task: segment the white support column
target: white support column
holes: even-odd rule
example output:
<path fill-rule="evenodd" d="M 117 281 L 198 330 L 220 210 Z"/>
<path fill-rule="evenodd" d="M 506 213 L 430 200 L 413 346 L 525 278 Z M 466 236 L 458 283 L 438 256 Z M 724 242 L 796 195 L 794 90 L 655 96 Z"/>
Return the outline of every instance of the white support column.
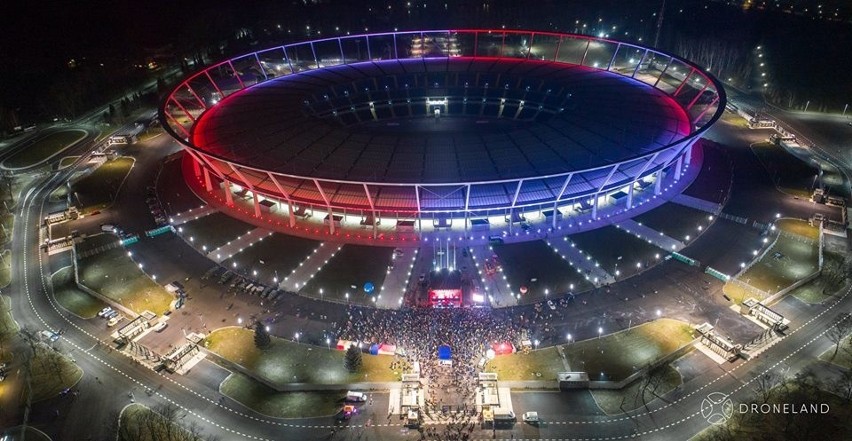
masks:
<path fill-rule="evenodd" d="M 377 220 L 376 213 L 372 197 L 366 184 L 362 184 L 366 196 L 371 209 L 372 218 L 373 236 L 374 240 L 377 236 Z"/>
<path fill-rule="evenodd" d="M 469 211 L 469 198 L 470 194 L 471 186 L 469 183 L 466 187 L 464 214 L 464 229 L 466 233 L 468 231 Z"/>
<path fill-rule="evenodd" d="M 675 182 L 679 181 L 680 178 L 682 173 L 683 159 L 683 155 L 679 156 L 676 162 L 675 169 L 675 174 L 674 178 Z"/>
<path fill-rule="evenodd" d="M 513 222 L 514 208 L 516 204 L 524 180 L 522 179 L 518 181 L 518 183 L 512 201 L 509 211 L 509 232 L 511 233 L 513 230 Z"/>
<path fill-rule="evenodd" d="M 558 195 L 557 196 L 553 206 L 554 215 L 552 221 L 552 228 L 556 228 L 556 222 L 557 214 L 559 213 L 558 209 L 558 205 L 567 188 L 568 185 L 573 177 L 573 173 L 570 173 L 567 177 L 562 186 Z"/>
<path fill-rule="evenodd" d="M 650 166 L 654 163 L 659 154 L 659 151 L 652 156 L 634 176 L 630 184 L 628 194 L 627 209 L 632 208 L 633 197 L 634 189 L 636 183 Z"/>
<path fill-rule="evenodd" d="M 321 196 L 326 205 L 329 219 L 330 234 L 335 234 L 335 226 L 334 217 L 330 203 L 324 191 L 320 185 L 317 179 L 312 179 Z"/>
<path fill-rule="evenodd" d="M 255 217 L 260 218 L 261 216 L 261 211 L 259 203 L 259 199 L 256 191 L 252 191 L 253 201 L 255 216 Z"/>
<path fill-rule="evenodd" d="M 694 145 L 695 144 L 690 144 L 690 145 L 687 149 L 684 155 L 685 164 L 690 166 L 691 162 L 692 153 Z"/>
<path fill-rule="evenodd" d="M 626 207 L 628 209 L 632 208 L 633 204 L 634 189 L 636 182 L 637 181 L 632 181 L 629 186 L 628 193 L 628 197 Z"/>
<path fill-rule="evenodd" d="M 229 180 L 225 179 L 223 182 L 223 186 L 225 193 L 226 203 L 229 207 L 233 207 L 234 203 L 233 202 L 233 197 L 231 187 L 231 183 Z"/>
<path fill-rule="evenodd" d="M 593 220 L 597 218 L 597 209 L 598 207 L 600 194 L 608 183 L 615 172 L 618 168 L 620 164 L 615 164 L 612 168 L 606 178 L 596 192 L 594 196 L 592 216 Z"/>
<path fill-rule="evenodd" d="M 663 176 L 663 169 L 658 170 L 656 173 L 655 186 L 654 190 L 654 194 L 657 195 L 661 194 L 661 188 Z"/>
<path fill-rule="evenodd" d="M 419 185 L 414 185 L 416 203 L 417 215 L 417 219 L 418 235 L 422 235 L 422 217 L 420 200 L 419 191 Z"/>
<path fill-rule="evenodd" d="M 212 190 L 213 189 L 209 171 L 206 167 L 202 167 L 203 173 L 204 178 L 205 188 L 207 192 L 211 192 Z"/>
<path fill-rule="evenodd" d="M 267 172 L 267 175 L 272 182 L 278 190 L 280 194 L 284 197 L 287 202 L 288 208 L 288 221 L 291 228 L 295 226 L 295 221 L 293 204 L 292 200 L 284 189 L 278 181 L 271 172 Z"/>

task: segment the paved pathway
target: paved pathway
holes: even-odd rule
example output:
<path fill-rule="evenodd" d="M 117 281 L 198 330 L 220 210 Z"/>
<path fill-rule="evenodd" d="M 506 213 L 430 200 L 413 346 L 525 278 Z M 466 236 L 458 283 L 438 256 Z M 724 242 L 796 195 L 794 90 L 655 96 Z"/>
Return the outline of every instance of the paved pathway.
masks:
<path fill-rule="evenodd" d="M 263 239 L 272 235 L 272 231 L 261 228 L 255 228 L 247 233 L 237 237 L 220 247 L 207 253 L 207 257 L 217 263 L 220 263 L 225 260 L 230 258 Z"/>
<path fill-rule="evenodd" d="M 618 223 L 616 226 L 631 234 L 638 235 L 640 239 L 647 240 L 666 251 L 679 251 L 686 246 L 684 243 L 649 227 L 641 224 L 631 219 Z"/>
<path fill-rule="evenodd" d="M 681 205 L 697 209 L 716 215 L 720 213 L 723 205 L 695 197 L 680 193 L 673 197 L 671 201 Z"/>
<path fill-rule="evenodd" d="M 290 274 L 278 285 L 281 289 L 292 292 L 296 292 L 306 284 L 327 262 L 332 257 L 342 248 L 342 244 L 324 242 L 312 253 Z"/>
<path fill-rule="evenodd" d="M 218 212 L 218 209 L 209 205 L 205 205 L 198 208 L 191 209 L 178 214 L 174 215 L 169 218 L 170 223 L 174 226 L 180 225 L 193 220 Z"/>
<path fill-rule="evenodd" d="M 404 295 L 407 290 L 413 274 L 413 269 L 419 254 L 419 248 L 399 248 L 395 250 L 393 257 L 393 267 L 389 268 L 380 292 L 381 296 L 376 300 L 376 306 L 380 308 L 396 309 L 401 306 Z"/>
<path fill-rule="evenodd" d="M 596 284 L 599 285 L 614 283 L 615 279 L 610 274 L 600 267 L 595 266 L 595 261 L 593 257 L 589 259 L 590 255 L 575 247 L 568 237 L 546 242 L 553 248 L 555 247 L 558 253 L 573 266 L 585 273 L 594 284 L 597 278 Z"/>
<path fill-rule="evenodd" d="M 513 306 L 517 305 L 517 299 L 512 296 L 512 289 L 506 280 L 502 271 L 498 271 L 491 274 L 487 274 L 485 261 L 492 260 L 495 253 L 491 250 L 489 244 L 470 247 L 470 253 L 474 260 L 485 291 L 489 295 L 489 300 L 492 306 L 499 307 Z"/>

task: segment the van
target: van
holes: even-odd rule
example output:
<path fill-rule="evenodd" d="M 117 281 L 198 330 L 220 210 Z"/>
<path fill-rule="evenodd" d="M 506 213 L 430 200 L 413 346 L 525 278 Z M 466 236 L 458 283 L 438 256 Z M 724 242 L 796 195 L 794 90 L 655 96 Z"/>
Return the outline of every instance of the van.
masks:
<path fill-rule="evenodd" d="M 513 421 L 516 419 L 515 415 L 513 411 L 495 410 L 494 413 L 494 421 Z"/>
<path fill-rule="evenodd" d="M 367 394 L 363 392 L 352 391 L 348 391 L 345 400 L 351 402 L 365 402 L 367 399 Z"/>
<path fill-rule="evenodd" d="M 101 226 L 100 224 L 101 231 L 113 233 L 115 229 L 115 226 L 111 224 L 102 224 Z"/>

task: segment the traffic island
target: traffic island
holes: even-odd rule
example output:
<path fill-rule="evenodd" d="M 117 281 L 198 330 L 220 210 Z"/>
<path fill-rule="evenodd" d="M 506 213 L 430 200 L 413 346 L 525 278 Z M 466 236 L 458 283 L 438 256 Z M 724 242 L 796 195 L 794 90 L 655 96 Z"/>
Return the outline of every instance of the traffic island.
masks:
<path fill-rule="evenodd" d="M 40 342 L 32 345 L 32 357 L 30 361 L 30 368 L 32 401 L 36 402 L 57 396 L 65 390 L 76 384 L 81 378 L 84 372 L 72 360 L 45 344 Z"/>
<path fill-rule="evenodd" d="M 198 441 L 202 439 L 198 433 L 198 428 L 193 427 L 190 431 L 178 424 L 179 412 L 176 406 L 168 404 L 152 408 L 139 404 L 131 404 L 123 408 L 119 416 L 116 438 L 119 441 L 146 441 L 150 440 L 163 441 Z"/>
<path fill-rule="evenodd" d="M 638 379 L 630 383 L 623 388 L 615 390 L 599 389 L 592 389 L 591 393 L 598 407 L 608 415 L 616 415 L 645 406 L 675 389 L 682 383 L 682 379 L 678 371 L 668 364 L 649 370 Z"/>
<path fill-rule="evenodd" d="M 94 291 L 108 299 L 131 310 L 137 314 L 148 310 L 160 315 L 170 310 L 171 305 L 175 298 L 162 287 L 153 281 L 142 271 L 143 265 L 132 260 L 124 248 L 118 247 L 80 259 L 77 263 L 78 283 L 86 288 Z"/>
<path fill-rule="evenodd" d="M 84 319 L 89 319 L 95 317 L 103 308 L 107 306 L 104 302 L 79 289 L 74 280 L 72 267 L 65 267 L 54 273 L 51 279 L 55 298 L 63 308 Z"/>
<path fill-rule="evenodd" d="M 665 359 L 674 357 L 689 349 L 694 339 L 693 329 L 686 323 L 677 320 L 659 319 L 612 334 L 565 345 L 564 351 L 572 371 L 587 372 L 592 383 L 601 381 L 610 382 L 623 382 L 641 374 L 644 368 L 662 363 Z"/>
<path fill-rule="evenodd" d="M 299 392 L 280 392 L 265 385 L 241 373 L 233 373 L 220 384 L 220 392 L 231 399 L 262 415 L 280 418 L 306 418 L 332 415 L 338 412 L 346 394 L 346 390 Z"/>
<path fill-rule="evenodd" d="M 343 388 L 352 383 L 381 383 L 399 381 L 401 377 L 400 373 L 391 371 L 392 356 L 363 354 L 363 364 L 359 371 L 351 373 L 344 366 L 344 352 L 290 341 L 277 337 L 272 337 L 269 346 L 261 351 L 255 344 L 253 330 L 239 327 L 228 327 L 218 329 L 210 333 L 204 341 L 204 347 L 213 354 L 227 367 L 235 368 L 277 390 L 286 391 L 328 389 L 330 386 L 339 385 Z"/>
<path fill-rule="evenodd" d="M 82 212 L 87 213 L 104 209 L 110 206 L 120 190 L 125 180 L 135 163 L 135 159 L 128 157 L 121 157 L 114 159 L 108 160 L 86 175 L 70 184 L 72 194 L 75 202 L 79 203 Z"/>
<path fill-rule="evenodd" d="M 724 285 L 723 292 L 736 304 L 741 304 L 746 298 L 754 298 L 760 301 L 765 299 L 797 282 L 816 275 L 819 270 L 819 242 L 802 236 L 782 232 L 769 249 L 765 250 L 749 267 L 744 264 L 744 270 Z"/>
<path fill-rule="evenodd" d="M 51 133 L 36 140 L 32 143 L 24 147 L 14 155 L 2 163 L 2 167 L 8 169 L 19 169 L 31 167 L 39 164 L 49 159 L 84 139 L 88 135 L 85 131 L 76 129 L 74 130 L 64 130 Z"/>
<path fill-rule="evenodd" d="M 498 355 L 485 365 L 485 371 L 495 373 L 501 381 L 549 381 L 555 383 L 558 373 L 567 371 L 566 367 L 556 347 L 549 347 L 541 349 L 510 354 Z"/>

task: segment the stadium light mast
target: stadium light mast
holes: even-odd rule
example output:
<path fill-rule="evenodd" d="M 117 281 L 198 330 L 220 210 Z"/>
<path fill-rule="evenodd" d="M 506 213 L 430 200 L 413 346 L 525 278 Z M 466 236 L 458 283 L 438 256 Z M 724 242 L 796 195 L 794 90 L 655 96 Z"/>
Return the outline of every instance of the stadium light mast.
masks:
<path fill-rule="evenodd" d="M 666 0 L 663 0 L 661 6 L 660 10 L 658 14 L 658 19 L 656 25 L 656 29 L 653 48 L 658 48 L 660 34 L 664 18 L 664 13 L 666 2 Z"/>

